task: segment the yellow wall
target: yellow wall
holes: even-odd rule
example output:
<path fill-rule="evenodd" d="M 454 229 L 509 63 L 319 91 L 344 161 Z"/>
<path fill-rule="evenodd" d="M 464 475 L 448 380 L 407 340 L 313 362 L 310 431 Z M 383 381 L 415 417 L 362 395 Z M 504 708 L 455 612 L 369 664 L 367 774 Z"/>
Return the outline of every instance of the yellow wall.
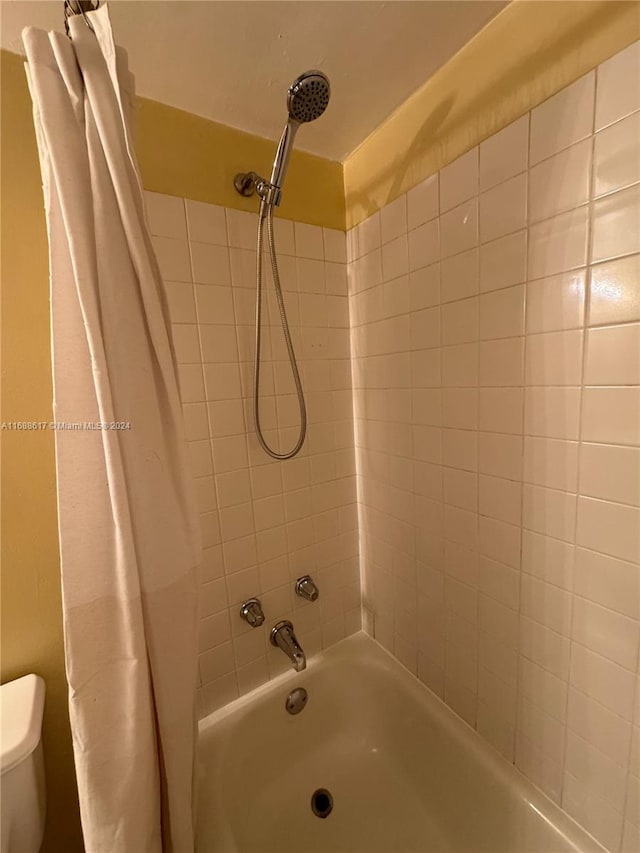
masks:
<path fill-rule="evenodd" d="M 33 671 L 44 677 L 47 688 L 44 727 L 44 746 L 48 780 L 46 850 L 57 853 L 82 849 L 66 700 L 59 574 L 53 432 L 2 432 L 1 526 L 1 582 L 2 602 L 1 620 L 2 682 Z M 1 85 L 0 100 L 2 139 L 0 163 L 1 198 L 2 354 L 1 421 L 50 421 L 52 393 L 50 360 L 47 241 L 39 167 L 29 100 L 21 59 L 3 51 L 1 59 Z"/>
<path fill-rule="evenodd" d="M 254 171 L 269 178 L 275 150 L 274 141 L 252 135 L 154 101 L 138 98 L 134 114 L 136 148 L 144 185 L 146 189 L 250 211 L 257 211 L 257 197 L 244 198 L 233 188 L 233 177 L 239 172 Z M 301 151 L 294 151 L 290 163 L 283 200 L 277 215 L 306 223 L 341 229 L 345 228 L 345 206 L 342 165 Z"/>
<path fill-rule="evenodd" d="M 640 3 L 614 0 L 517 0 L 509 5 L 371 134 L 344 162 L 344 172 L 348 229 L 363 220 L 483 140 L 487 138 L 640 37 Z"/>

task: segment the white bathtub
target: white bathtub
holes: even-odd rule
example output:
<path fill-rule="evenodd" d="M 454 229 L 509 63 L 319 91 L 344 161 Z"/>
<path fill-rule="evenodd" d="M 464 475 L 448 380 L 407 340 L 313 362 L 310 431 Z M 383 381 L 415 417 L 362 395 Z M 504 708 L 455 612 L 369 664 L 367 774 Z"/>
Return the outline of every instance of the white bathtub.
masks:
<path fill-rule="evenodd" d="M 604 849 L 500 756 L 472 730 L 366 635 L 359 633 L 311 660 L 306 671 L 297 674 L 292 671 L 204 719 L 200 725 L 200 780 L 197 831 L 197 853 L 454 853 L 559 853 L 563 851 L 600 852 Z M 311 796 L 318 787 L 331 791 L 334 811 L 324 820 L 312 814 Z M 285 711 L 285 698 L 298 685 L 307 689 L 308 701 L 303 711 L 294 717 Z"/>

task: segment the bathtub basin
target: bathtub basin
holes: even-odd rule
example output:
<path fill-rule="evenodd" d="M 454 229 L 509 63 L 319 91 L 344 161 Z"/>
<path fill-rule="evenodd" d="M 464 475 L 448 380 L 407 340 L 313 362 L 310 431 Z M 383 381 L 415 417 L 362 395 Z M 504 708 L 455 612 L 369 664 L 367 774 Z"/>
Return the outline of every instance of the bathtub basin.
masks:
<path fill-rule="evenodd" d="M 312 659 L 304 672 L 286 674 L 200 721 L 200 769 L 196 848 L 199 853 L 560 853 L 566 851 L 601 852 L 605 849 L 597 843 L 370 638 L 360 632 Z M 312 794 L 319 788 L 327 789 L 333 797 L 333 809 L 326 818 L 317 817 L 311 806 Z M 308 690 L 308 702 L 298 715 L 286 713 L 285 698 L 298 685 Z"/>

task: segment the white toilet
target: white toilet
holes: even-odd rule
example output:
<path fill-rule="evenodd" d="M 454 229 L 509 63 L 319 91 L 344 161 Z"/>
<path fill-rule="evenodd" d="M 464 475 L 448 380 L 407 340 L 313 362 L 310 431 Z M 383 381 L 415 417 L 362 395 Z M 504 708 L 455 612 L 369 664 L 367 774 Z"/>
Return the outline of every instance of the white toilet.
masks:
<path fill-rule="evenodd" d="M 45 691 L 44 681 L 38 676 L 31 674 L 0 686 L 0 770 L 1 853 L 38 853 L 43 839 L 46 802 L 44 769 L 41 734 Z"/>

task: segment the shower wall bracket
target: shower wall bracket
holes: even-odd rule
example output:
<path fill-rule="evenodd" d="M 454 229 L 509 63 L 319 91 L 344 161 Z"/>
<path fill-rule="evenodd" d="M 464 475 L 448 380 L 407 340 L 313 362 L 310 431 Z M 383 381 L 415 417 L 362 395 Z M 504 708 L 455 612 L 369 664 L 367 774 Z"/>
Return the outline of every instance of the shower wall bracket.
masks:
<path fill-rule="evenodd" d="M 254 172 L 248 172 L 246 173 L 238 173 L 234 179 L 234 186 L 237 192 L 244 197 L 252 197 L 255 191 L 266 204 L 279 206 L 281 198 L 281 189 L 260 176 Z"/>

